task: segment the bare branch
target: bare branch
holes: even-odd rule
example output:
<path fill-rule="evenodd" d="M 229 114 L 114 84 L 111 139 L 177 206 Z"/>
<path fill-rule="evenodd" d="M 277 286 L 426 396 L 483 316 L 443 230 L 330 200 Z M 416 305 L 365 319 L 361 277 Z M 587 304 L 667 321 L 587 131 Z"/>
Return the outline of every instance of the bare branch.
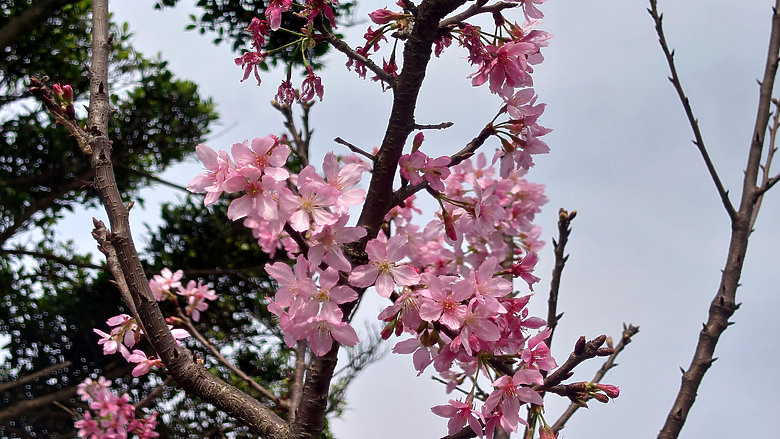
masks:
<path fill-rule="evenodd" d="M 666 41 L 662 25 L 662 14 L 657 13 L 657 0 L 650 0 L 650 7 L 648 10 L 655 23 L 655 27 L 659 38 L 659 42 L 666 58 L 671 74 L 670 80 L 674 87 L 682 104 L 688 120 L 694 135 L 694 143 L 698 149 L 704 161 L 708 171 L 715 185 L 723 205 L 732 221 L 736 219 L 736 211 L 728 196 L 728 192 L 723 185 L 705 146 L 697 120 L 694 115 L 688 98 L 684 92 L 674 64 L 674 52 L 670 50 Z"/>
<path fill-rule="evenodd" d="M 442 122 L 444 123 L 436 124 L 415 124 L 414 128 L 418 130 L 436 129 L 439 130 L 448 128 L 454 125 L 454 123 L 452 122 Z"/>
<path fill-rule="evenodd" d="M 251 387 L 260 394 L 271 401 L 283 410 L 288 409 L 288 403 L 277 396 L 269 390 L 260 385 L 245 373 L 234 365 L 220 353 L 219 349 L 215 346 L 204 336 L 196 328 L 189 317 L 184 314 L 181 309 L 177 307 L 176 312 L 177 316 L 184 324 L 189 332 L 205 347 L 212 353 L 217 360 L 244 381 Z"/>
<path fill-rule="evenodd" d="M 285 120 L 284 125 L 291 136 L 293 145 L 295 149 L 296 155 L 300 158 L 301 162 L 304 167 L 309 164 L 308 140 L 310 136 L 311 132 L 303 133 L 297 129 L 291 107 L 274 101 L 271 103 L 273 107 L 283 115 Z M 313 103 L 301 104 L 310 107 Z M 306 116 L 308 116 L 308 111 L 305 112 Z"/>
<path fill-rule="evenodd" d="M 488 0 L 478 0 L 476 3 L 461 13 L 446 19 L 440 23 L 440 27 L 447 27 L 454 26 L 476 15 L 488 13 L 491 14 L 519 6 L 519 3 L 498 2 L 489 6 L 485 6 L 488 2 Z"/>
<path fill-rule="evenodd" d="M 294 374 L 290 388 L 290 402 L 288 406 L 288 421 L 292 423 L 295 421 L 295 414 L 300 404 L 302 394 L 305 370 L 306 370 L 306 358 L 308 343 L 306 340 L 300 340 L 296 346 L 295 359 L 296 357 Z"/>
<path fill-rule="evenodd" d="M 568 259 L 568 255 L 564 255 L 566 243 L 571 232 L 570 223 L 576 216 L 576 211 L 568 212 L 561 208 L 559 211 L 559 218 L 558 225 L 559 237 L 557 242 L 553 240 L 555 260 L 554 268 L 552 273 L 550 294 L 548 300 L 548 308 L 547 325 L 551 331 L 549 336 L 546 340 L 547 347 L 551 347 L 552 343 L 554 332 L 560 317 L 557 312 L 557 306 L 561 277 L 565 264 Z"/>
<path fill-rule="evenodd" d="M 751 229 L 753 228 L 762 202 L 764 193 L 772 187 L 779 179 L 780 175 L 770 178 L 769 176 L 774 154 L 777 150 L 777 132 L 780 125 L 780 102 L 776 99 L 772 99 L 772 103 L 776 106 L 772 120 L 772 125 L 769 129 L 770 134 L 769 147 L 765 163 L 761 166 L 762 172 L 762 182 L 754 194 L 755 200 L 755 208 L 752 214 L 750 224 Z"/>
<path fill-rule="evenodd" d="M 710 304 L 707 322 L 699 333 L 696 349 L 688 369 L 684 371 L 679 391 L 662 428 L 658 435 L 658 439 L 674 439 L 678 437 L 696 397 L 698 389 L 706 372 L 715 360 L 714 352 L 721 335 L 731 323 L 729 319 L 740 306 L 736 302 L 736 295 L 746 254 L 749 237 L 752 231 L 751 223 L 756 207 L 756 194 L 759 190 L 756 186 L 764 141 L 763 137 L 769 124 L 771 93 L 775 81 L 780 53 L 780 0 L 776 0 L 773 10 L 771 32 L 764 76 L 761 82 L 758 110 L 750 147 L 748 161 L 744 177 L 739 211 L 732 216 L 731 235 L 726 264 L 722 272 L 721 281 L 715 296 Z M 655 0 L 651 0 L 652 15 L 660 28 L 660 19 L 655 11 Z"/>
<path fill-rule="evenodd" d="M 55 371 L 66 368 L 72 365 L 72 362 L 68 360 L 64 362 L 52 365 L 33 373 L 16 379 L 16 380 L 0 384 L 0 392 L 2 392 L 10 389 L 33 381 L 39 378 L 46 376 Z"/>
<path fill-rule="evenodd" d="M 345 146 L 355 153 L 363 156 L 369 159 L 373 163 L 375 160 L 375 156 L 356 146 L 346 141 L 339 137 L 334 138 L 334 142 L 341 144 Z"/>
<path fill-rule="evenodd" d="M 80 268 L 91 269 L 102 269 L 106 267 L 100 265 L 83 262 L 61 256 L 37 251 L 27 250 L 20 248 L 15 249 L 0 249 L 0 254 L 11 254 L 16 255 L 29 256 L 40 259 L 48 260 L 59 263 L 63 265 Z"/>

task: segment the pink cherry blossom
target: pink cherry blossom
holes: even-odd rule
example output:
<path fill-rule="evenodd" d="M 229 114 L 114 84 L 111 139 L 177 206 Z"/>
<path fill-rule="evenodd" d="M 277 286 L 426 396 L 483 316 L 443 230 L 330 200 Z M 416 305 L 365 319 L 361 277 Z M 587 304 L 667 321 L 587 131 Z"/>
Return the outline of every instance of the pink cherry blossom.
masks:
<path fill-rule="evenodd" d="M 431 322 L 439 321 L 449 328 L 455 331 L 459 330 L 467 313 L 468 309 L 466 304 L 462 303 L 472 296 L 474 289 L 473 285 L 468 281 L 451 282 L 453 277 L 435 276 L 430 279 L 428 288 L 423 291 L 421 300 L 420 313 L 420 317 L 424 320 Z"/>
<path fill-rule="evenodd" d="M 236 168 L 225 151 L 216 152 L 204 144 L 199 144 L 196 148 L 196 153 L 206 169 L 206 171 L 198 175 L 188 184 L 187 188 L 190 192 L 197 193 L 201 193 L 206 192 L 207 194 L 204 200 L 204 205 L 210 205 L 217 201 L 223 190 L 224 181 L 227 175 Z"/>
<path fill-rule="evenodd" d="M 231 151 L 236 164 L 239 168 L 250 166 L 255 168 L 260 171 L 265 175 L 270 175 L 277 181 L 283 181 L 290 177 L 289 173 L 284 167 L 290 152 L 290 147 L 280 142 L 276 136 L 270 135 L 265 137 L 253 139 L 250 146 L 247 141 L 234 144 Z"/>
<path fill-rule="evenodd" d="M 307 67 L 308 74 L 301 86 L 300 94 L 297 100 L 305 102 L 312 100 L 316 95 L 322 102 L 324 90 L 319 76 L 315 74 L 311 66 Z"/>
<path fill-rule="evenodd" d="M 338 196 L 334 209 L 335 213 L 340 214 L 344 214 L 348 212 L 350 206 L 361 204 L 364 201 L 366 192 L 365 189 L 354 187 L 361 182 L 363 172 L 365 169 L 364 163 L 348 163 L 341 167 L 339 165 L 338 160 L 333 152 L 327 152 L 323 162 L 323 171 L 326 177 L 327 184 L 334 188 Z"/>
<path fill-rule="evenodd" d="M 420 280 L 420 276 L 412 266 L 397 263 L 406 256 L 406 250 L 407 238 L 402 235 L 396 235 L 388 240 L 386 244 L 377 239 L 370 240 L 365 247 L 370 263 L 355 268 L 349 277 L 349 282 L 354 286 L 361 288 L 368 287 L 375 284 L 377 293 L 382 297 L 389 297 L 396 285 L 409 286 L 417 284 Z"/>
<path fill-rule="evenodd" d="M 309 249 L 308 258 L 313 266 L 319 266 L 323 260 L 332 267 L 337 270 L 347 272 L 351 271 L 352 267 L 349 261 L 342 251 L 341 244 L 354 242 L 365 236 L 366 230 L 361 227 L 346 227 L 345 225 L 349 219 L 346 215 L 340 217 L 335 224 L 322 226 L 319 231 L 312 235 Z"/>
<path fill-rule="evenodd" d="M 135 378 L 136 377 L 143 375 L 149 372 L 152 367 L 158 367 L 162 366 L 161 360 L 154 357 L 147 357 L 143 351 L 137 349 L 126 359 L 130 362 L 137 363 L 139 364 L 133 369 L 132 374 Z"/>
<path fill-rule="evenodd" d="M 436 406 L 430 409 L 436 415 L 450 419 L 448 423 L 448 434 L 453 435 L 459 431 L 467 424 L 475 434 L 482 438 L 483 436 L 482 426 L 479 421 L 484 422 L 484 418 L 481 413 L 473 409 L 472 404 L 455 400 L 449 400 L 449 404 Z"/>
<path fill-rule="evenodd" d="M 257 85 L 260 86 L 262 81 L 259 72 L 260 67 L 263 63 L 268 52 L 261 52 L 257 51 L 255 52 L 246 52 L 241 56 L 234 59 L 235 64 L 244 69 L 244 73 L 241 82 L 245 81 L 249 76 L 249 75 L 253 73 L 257 81 Z"/>

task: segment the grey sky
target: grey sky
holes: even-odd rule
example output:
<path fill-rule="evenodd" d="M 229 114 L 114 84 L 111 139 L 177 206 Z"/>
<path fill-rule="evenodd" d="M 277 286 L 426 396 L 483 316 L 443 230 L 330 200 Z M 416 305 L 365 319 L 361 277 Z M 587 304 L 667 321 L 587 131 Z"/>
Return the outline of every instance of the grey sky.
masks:
<path fill-rule="evenodd" d="M 541 28 L 556 35 L 534 77 L 539 99 L 549 105 L 540 123 L 556 130 L 546 137 L 552 153 L 538 158 L 527 179 L 547 185 L 548 205 L 539 219 L 547 243 L 553 235 L 558 207 L 578 210 L 568 250 L 571 256 L 564 274 L 559 309 L 566 313 L 556 333 L 554 352 L 561 363 L 578 336 L 619 335 L 622 322 L 638 324 L 642 329 L 606 381 L 621 387 L 622 395 L 607 406 L 593 402 L 589 411 L 580 411 L 561 434 L 565 438 L 655 437 L 679 388 L 680 366 L 687 367 L 725 260 L 729 228 L 726 215 L 693 144 L 691 134 L 673 90 L 645 2 L 552 0 L 541 6 L 546 18 Z M 758 97 L 757 79 L 763 72 L 771 10 L 770 1 L 661 1 L 668 40 L 677 52 L 678 68 L 720 175 L 734 196 L 738 195 Z M 738 301 L 743 301 L 715 354 L 720 358 L 708 373 L 681 437 L 765 437 L 780 429 L 780 382 L 776 365 L 779 298 L 777 245 L 780 241 L 778 195 L 769 192 L 751 240 Z M 189 10 L 183 6 L 164 12 L 152 11 L 153 0 L 122 0 L 111 4 L 118 21 L 129 21 L 137 49 L 148 56 L 160 51 L 176 74 L 199 83 L 203 95 L 215 98 L 222 120 L 208 145 L 225 150 L 232 143 L 282 130 L 280 116 L 267 104 L 275 93 L 281 73 L 265 74 L 262 88 L 251 79 L 239 84 L 241 74 L 227 46 L 214 47 L 209 38 L 183 31 Z M 445 403 L 450 396 L 427 376 L 416 378 L 409 357 L 392 355 L 362 375 L 349 394 L 349 411 L 332 427 L 339 438 L 438 438 L 446 433 L 445 421 L 429 412 L 431 406 Z M 314 106 L 315 164 L 328 149 L 339 148 L 330 141 L 337 136 L 368 149 L 381 141 L 391 98 L 376 84 L 345 70 L 343 56 L 333 53 L 324 72 L 325 101 Z M 440 60 L 435 60 L 426 80 L 417 118 L 420 123 L 456 122 L 445 132 L 426 133 L 426 143 L 439 143 L 442 153 L 456 151 L 492 118 L 501 101 L 483 88 L 473 89 L 465 78 L 471 71 L 460 48 L 451 47 Z M 549 244 L 541 254 L 535 311 L 544 315 L 552 254 Z M 134 215 L 136 237 L 143 242 L 143 222 L 155 224 L 156 204 L 150 202 L 145 214 Z M 184 184 L 200 170 L 196 164 L 172 169 L 165 177 Z M 85 231 L 75 239 L 90 242 L 84 217 L 73 217 L 63 229 Z M 145 195 L 159 202 L 175 199 L 181 195 L 159 187 Z M 385 304 L 378 300 L 365 303 L 361 315 L 370 320 Z M 361 41 L 365 25 L 343 30 L 353 45 Z M 575 380 L 587 380 L 600 364 L 595 361 L 577 371 Z M 548 421 L 554 421 L 564 404 L 549 396 Z M 360 2 L 359 17 L 375 9 L 394 2 Z"/>

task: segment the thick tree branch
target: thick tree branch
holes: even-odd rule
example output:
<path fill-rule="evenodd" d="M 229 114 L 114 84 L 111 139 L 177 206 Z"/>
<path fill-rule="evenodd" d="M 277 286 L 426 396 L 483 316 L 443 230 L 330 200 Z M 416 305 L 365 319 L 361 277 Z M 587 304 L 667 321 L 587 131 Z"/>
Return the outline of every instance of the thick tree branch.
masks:
<path fill-rule="evenodd" d="M 723 205 L 732 221 L 734 221 L 737 213 L 728 196 L 728 192 L 724 187 L 705 146 L 697 120 L 694 115 L 688 98 L 684 92 L 674 64 L 674 51 L 670 50 L 665 38 L 662 25 L 662 14 L 657 13 L 657 0 L 650 0 L 650 7 L 648 11 L 653 19 L 660 44 L 667 61 L 671 74 L 670 80 L 674 87 L 683 106 L 687 118 L 694 134 L 694 143 L 699 151 L 704 161 L 708 171 L 715 185 Z"/>
<path fill-rule="evenodd" d="M 282 419 L 249 396 L 212 375 L 201 365 L 194 361 L 190 353 L 178 345 L 169 330 L 150 288 L 131 236 L 128 209 L 122 200 L 116 184 L 111 159 L 111 145 L 107 135 L 110 111 L 108 87 L 108 57 L 110 49 L 108 34 L 108 9 L 106 0 L 94 0 L 92 42 L 93 61 L 90 70 L 90 101 L 87 127 L 84 131 L 76 124 L 63 123 L 76 138 L 83 152 L 88 155 L 95 174 L 94 186 L 106 208 L 111 227 L 108 243 L 113 246 L 139 316 L 147 331 L 147 337 L 179 387 L 191 394 L 198 396 L 249 426 L 253 431 L 270 439 L 287 438 L 288 426 Z M 36 95 L 44 101 L 56 117 L 58 108 L 52 109 L 46 99 L 52 93 L 38 82 Z"/>
<path fill-rule="evenodd" d="M 780 0 L 777 0 L 773 10 L 771 32 L 764 76 L 761 82 L 759 101 L 755 127 L 752 135 L 747 166 L 745 172 L 739 211 L 732 216 L 731 236 L 727 258 L 718 290 L 709 307 L 708 320 L 701 330 L 693 358 L 687 370 L 683 372 L 681 385 L 674 403 L 658 436 L 659 439 L 673 439 L 678 437 L 696 397 L 697 391 L 706 372 L 715 360 L 714 351 L 721 335 L 730 324 L 728 320 L 739 307 L 736 301 L 736 294 L 747 249 L 748 241 L 751 231 L 751 224 L 756 206 L 757 181 L 765 134 L 769 121 L 770 113 L 771 93 L 774 85 L 780 49 Z M 658 28 L 660 28 L 660 19 L 655 8 L 655 0 L 650 0 L 651 12 Z"/>

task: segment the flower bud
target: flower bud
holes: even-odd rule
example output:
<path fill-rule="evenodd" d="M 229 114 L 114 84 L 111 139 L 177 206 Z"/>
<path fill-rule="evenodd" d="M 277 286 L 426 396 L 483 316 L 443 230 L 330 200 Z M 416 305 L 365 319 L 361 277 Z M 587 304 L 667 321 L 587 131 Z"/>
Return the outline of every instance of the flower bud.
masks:
<path fill-rule="evenodd" d="M 604 392 L 608 397 L 612 398 L 616 398 L 619 396 L 620 392 L 618 387 L 613 385 L 596 383 L 593 383 L 599 390 Z"/>
<path fill-rule="evenodd" d="M 412 153 L 418 151 L 422 144 L 424 140 L 424 134 L 421 130 L 421 132 L 419 132 L 414 136 L 412 148 Z"/>
<path fill-rule="evenodd" d="M 396 21 L 404 18 L 404 14 L 399 13 L 391 11 L 385 8 L 383 8 L 374 11 L 368 14 L 370 18 L 374 23 L 379 24 L 386 24 L 392 21 Z"/>
<path fill-rule="evenodd" d="M 586 340 L 584 336 L 581 336 L 577 341 L 575 345 L 574 352 L 575 355 L 582 355 L 585 351 Z"/>

